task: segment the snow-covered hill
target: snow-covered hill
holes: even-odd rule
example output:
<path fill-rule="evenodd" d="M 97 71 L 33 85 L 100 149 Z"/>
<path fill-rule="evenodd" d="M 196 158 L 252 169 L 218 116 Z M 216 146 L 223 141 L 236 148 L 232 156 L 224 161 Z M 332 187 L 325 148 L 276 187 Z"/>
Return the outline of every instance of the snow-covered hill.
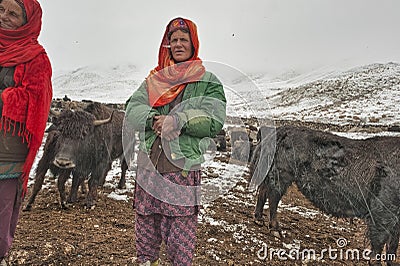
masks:
<path fill-rule="evenodd" d="M 295 119 L 308 121 L 337 123 L 341 124 L 346 123 L 361 123 L 391 125 L 395 124 L 400 125 L 400 64 L 390 63 L 386 64 L 374 64 L 349 70 L 337 75 L 307 83 L 296 87 L 290 87 L 280 90 L 280 92 L 266 98 L 270 105 L 274 116 L 285 119 Z"/>
<path fill-rule="evenodd" d="M 124 66 L 102 67 L 87 67 L 79 68 L 73 71 L 55 74 L 53 81 L 54 98 L 62 98 L 66 95 L 73 100 L 79 101 L 84 100 L 90 100 L 108 103 L 125 103 L 129 96 L 140 84 L 145 76 L 137 70 L 137 68 L 133 65 L 122 65 Z"/>
<path fill-rule="evenodd" d="M 400 103 L 400 63 L 388 63 L 386 64 L 374 64 L 341 71 L 334 69 L 324 69 L 302 74 L 291 72 L 284 73 L 278 76 L 272 76 L 268 73 L 254 74 L 247 75 L 238 71 L 232 72 L 225 76 L 226 69 L 215 74 L 224 82 L 228 101 L 228 114 L 232 116 L 248 117 L 252 116 L 277 119 L 310 121 L 335 124 L 361 124 L 366 123 L 376 125 L 400 125 L 399 107 Z M 109 103 L 124 103 L 132 93 L 143 81 L 148 72 L 140 71 L 133 65 L 123 65 L 111 67 L 87 67 L 56 75 L 53 80 L 54 98 L 61 98 L 66 95 L 73 100 L 91 100 Z"/>

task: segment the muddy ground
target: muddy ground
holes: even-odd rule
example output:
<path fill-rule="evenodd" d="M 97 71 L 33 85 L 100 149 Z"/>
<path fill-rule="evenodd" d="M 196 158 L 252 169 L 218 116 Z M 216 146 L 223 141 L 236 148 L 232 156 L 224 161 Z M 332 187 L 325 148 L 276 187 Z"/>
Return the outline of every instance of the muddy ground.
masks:
<path fill-rule="evenodd" d="M 228 194 L 216 200 L 202 210 L 197 234 L 198 238 L 194 265 L 368 265 L 361 253 L 369 248 L 365 233 L 366 226 L 363 221 L 357 219 L 349 220 L 330 217 L 320 212 L 292 186 L 280 205 L 279 212 L 283 236 L 270 232 L 267 225 L 261 226 L 254 223 L 253 216 L 255 201 L 255 193 L 246 189 L 246 175 Z M 14 242 L 9 259 L 11 265 L 137 265 L 135 257 L 134 212 L 132 205 L 132 193 L 128 191 L 129 201 L 118 201 L 107 196 L 114 189 L 107 187 L 100 190 L 96 209 L 86 210 L 83 206 L 85 197 L 81 194 L 79 202 L 66 209 L 61 209 L 55 180 L 48 177 L 49 187 L 40 192 L 32 210 L 21 214 Z M 293 251 L 297 250 L 315 251 L 316 257 L 308 258 L 307 253 L 298 259 Z M 277 253 L 278 248 L 295 256 L 291 258 L 285 255 L 279 257 Z M 165 253 L 161 252 L 162 265 L 168 265 Z M 355 250 L 359 251 L 358 261 L 348 251 Z M 268 218 L 268 211 L 266 207 L 264 213 Z M 325 248 L 326 252 L 321 254 Z"/>
<path fill-rule="evenodd" d="M 288 265 L 288 261 L 292 265 L 367 265 L 366 261 L 341 260 L 337 242 L 340 238 L 347 241 L 346 249 L 357 249 L 362 250 L 369 247 L 365 237 L 365 226 L 363 222 L 356 219 L 352 221 L 334 218 L 321 214 L 311 217 L 303 214 L 315 208 L 293 187 L 283 199 L 284 205 L 304 207 L 302 214 L 283 208 L 280 211 L 281 225 L 285 234 L 283 238 L 275 236 L 266 226 L 258 226 L 252 221 L 253 208 L 243 203 L 254 197 L 252 193 L 233 189 L 236 196 L 243 199 L 242 205 L 239 201 L 216 200 L 207 210 L 203 210 L 201 214 L 213 218 L 200 224 L 197 234 L 198 240 L 194 265 Z M 22 212 L 10 258 L 11 265 L 137 265 L 135 258 L 134 213 L 130 202 L 119 201 L 106 197 L 106 191 L 100 194 L 97 206 L 94 210 L 85 210 L 82 205 L 85 198 L 81 197 L 81 202 L 66 210 L 61 209 L 58 202 L 58 195 L 54 189 L 46 189 L 40 193 L 32 211 Z M 254 243 L 253 238 L 261 240 L 270 248 L 291 250 L 287 243 L 301 243 L 301 248 L 320 250 L 331 247 L 338 250 L 323 260 L 281 260 L 275 255 L 264 259 L 263 243 Z M 167 260 L 163 254 L 162 261 Z M 214 221 L 225 221 L 220 223 Z"/>
<path fill-rule="evenodd" d="M 283 200 L 283 206 L 280 210 L 281 225 L 284 233 L 283 238 L 269 231 L 268 226 L 260 226 L 253 223 L 254 193 L 234 189 L 229 193 L 237 198 L 231 202 L 225 199 L 218 199 L 202 211 L 202 217 L 206 217 L 197 229 L 198 241 L 194 265 L 288 265 L 288 261 L 292 265 L 367 265 L 366 260 L 357 261 L 339 253 L 351 249 L 364 250 L 369 247 L 365 235 L 365 224 L 358 219 L 348 220 L 333 218 L 318 212 L 293 186 Z M 10 258 L 11 265 L 137 265 L 135 258 L 134 213 L 130 202 L 120 201 L 107 197 L 108 189 L 104 189 L 101 193 L 95 209 L 87 210 L 83 207 L 84 197 L 80 197 L 80 202 L 66 210 L 61 209 L 58 200 L 58 195 L 54 189 L 55 181 L 52 189 L 45 189 L 39 195 L 32 211 L 22 212 Z M 315 250 L 319 252 L 324 248 L 332 248 L 332 254 L 321 260 L 306 259 L 283 261 L 274 253 L 269 253 L 271 248 L 290 250 L 297 244 L 301 243 L 301 249 Z M 338 241 L 344 241 L 348 244 L 341 249 Z M 264 251 L 267 244 L 268 256 Z M 294 206 L 299 206 L 297 210 L 293 211 Z M 161 260 L 166 261 L 165 253 Z"/>

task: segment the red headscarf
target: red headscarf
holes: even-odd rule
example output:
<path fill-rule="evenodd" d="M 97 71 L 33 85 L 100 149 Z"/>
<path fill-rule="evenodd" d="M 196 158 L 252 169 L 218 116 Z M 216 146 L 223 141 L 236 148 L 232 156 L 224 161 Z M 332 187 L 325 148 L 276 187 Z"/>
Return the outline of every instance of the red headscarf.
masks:
<path fill-rule="evenodd" d="M 31 60 L 44 51 L 43 47 L 37 41 L 41 28 L 42 9 L 36 0 L 24 0 L 23 3 L 27 17 L 27 23 L 15 30 L 11 30 L 0 28 L 0 66 L 7 67 L 16 66 L 17 64 L 24 63 Z"/>
<path fill-rule="evenodd" d="M 44 49 L 37 41 L 41 28 L 42 9 L 36 0 L 23 0 L 23 5 L 26 11 L 27 23 L 15 30 L 9 30 L 0 28 L 0 65 L 4 67 L 15 67 L 14 77 L 15 87 L 6 88 L 1 94 L 3 105 L 2 116 L 0 122 L 0 130 L 9 131 L 20 136 L 28 143 L 29 151 L 26 159 L 24 165 L 22 177 L 24 195 L 27 189 L 27 185 L 29 174 L 37 152 L 42 143 L 52 97 L 52 88 L 51 79 L 52 71 L 50 62 Z M 19 128 L 15 127 L 19 124 Z"/>
<path fill-rule="evenodd" d="M 157 107 L 165 105 L 173 101 L 176 97 L 185 87 L 187 83 L 199 81 L 206 71 L 201 60 L 198 56 L 199 48 L 199 43 L 196 24 L 189 20 L 182 18 L 176 18 L 171 20 L 167 26 L 159 49 L 158 66 L 152 70 L 146 80 L 149 99 L 149 102 L 152 107 Z M 179 29 L 179 24 L 175 28 L 176 21 L 183 21 L 182 26 L 188 29 L 193 47 L 193 56 L 186 61 L 176 64 L 171 56 L 169 45 L 169 34 L 171 31 Z"/>

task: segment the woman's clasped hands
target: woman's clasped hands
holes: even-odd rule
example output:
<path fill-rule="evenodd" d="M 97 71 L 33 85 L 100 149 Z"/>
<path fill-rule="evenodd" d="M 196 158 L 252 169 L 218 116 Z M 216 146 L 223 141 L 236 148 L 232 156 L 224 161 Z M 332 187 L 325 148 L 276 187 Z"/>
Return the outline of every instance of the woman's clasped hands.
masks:
<path fill-rule="evenodd" d="M 172 115 L 155 115 L 153 119 L 153 127 L 152 127 L 155 133 L 160 137 L 168 141 L 170 141 L 176 139 L 180 134 L 180 129 L 178 129 L 176 124 L 175 119 Z"/>

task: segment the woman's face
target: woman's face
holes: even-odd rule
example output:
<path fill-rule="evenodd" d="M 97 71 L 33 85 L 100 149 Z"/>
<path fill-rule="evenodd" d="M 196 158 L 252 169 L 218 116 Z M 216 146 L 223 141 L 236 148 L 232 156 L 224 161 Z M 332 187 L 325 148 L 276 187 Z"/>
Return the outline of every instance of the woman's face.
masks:
<path fill-rule="evenodd" d="M 23 25 L 25 21 L 23 15 L 23 11 L 21 7 L 13 0 L 2 0 L 0 4 L 0 27 L 5 29 L 14 30 L 18 28 Z"/>
<path fill-rule="evenodd" d="M 193 52 L 193 48 L 189 33 L 184 32 L 180 30 L 176 30 L 178 31 L 173 32 L 170 38 L 170 46 L 172 56 L 175 62 L 182 62 L 186 61 L 192 56 Z"/>

